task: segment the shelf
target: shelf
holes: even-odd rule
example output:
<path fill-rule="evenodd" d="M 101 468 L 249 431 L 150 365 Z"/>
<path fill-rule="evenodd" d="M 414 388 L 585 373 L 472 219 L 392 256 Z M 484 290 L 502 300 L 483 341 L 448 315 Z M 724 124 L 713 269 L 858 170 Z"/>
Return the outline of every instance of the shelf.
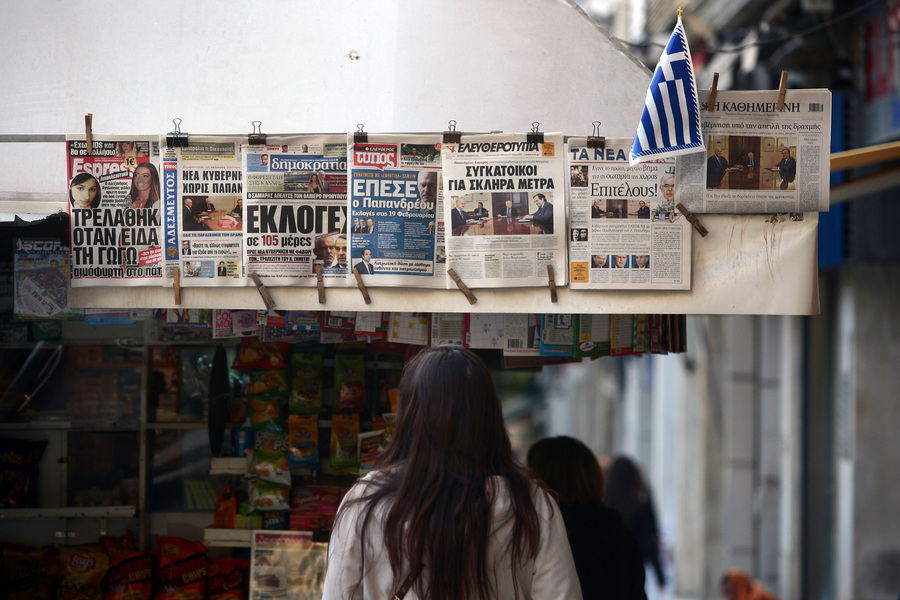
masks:
<path fill-rule="evenodd" d="M 245 457 L 222 457 L 218 458 L 214 457 L 210 459 L 210 464 L 209 475 L 246 475 L 248 468 L 248 459 Z"/>
<path fill-rule="evenodd" d="M 139 425 L 136 420 L 122 421 L 73 421 L 69 420 L 63 421 L 37 421 L 13 422 L 0 422 L 0 432 L 5 431 L 63 430 L 75 430 L 79 431 L 96 430 L 115 432 L 130 431 L 139 431 Z"/>
<path fill-rule="evenodd" d="M 203 422 L 151 422 L 147 424 L 147 429 L 162 430 L 196 430 L 207 429 L 208 425 Z"/>
<path fill-rule="evenodd" d="M 9 520 L 30 520 L 76 518 L 131 518 L 137 515 L 136 505 L 124 505 L 122 506 L 85 507 L 61 508 L 36 508 L 0 509 L 0 521 Z"/>
<path fill-rule="evenodd" d="M 208 547 L 244 547 L 249 548 L 251 544 L 252 529 L 229 529 L 207 528 L 203 530 L 203 544 Z"/>

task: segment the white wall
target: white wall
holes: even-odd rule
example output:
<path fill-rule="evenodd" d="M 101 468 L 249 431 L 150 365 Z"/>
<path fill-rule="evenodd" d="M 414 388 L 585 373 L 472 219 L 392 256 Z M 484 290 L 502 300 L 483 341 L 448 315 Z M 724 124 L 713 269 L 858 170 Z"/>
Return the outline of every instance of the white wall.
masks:
<path fill-rule="evenodd" d="M 172 130 L 172 118 L 181 117 L 183 132 L 221 134 L 250 132 L 252 120 L 261 120 L 265 132 L 346 132 L 363 123 L 368 131 L 442 131 L 453 118 L 461 131 L 528 131 L 535 120 L 543 131 L 562 131 L 569 135 L 590 135 L 593 120 L 601 120 L 606 137 L 633 137 L 650 73 L 571 2 L 563 0 L 448 0 L 420 2 L 409 0 L 358 1 L 212 0 L 125 3 L 113 0 L 35 0 L 28 2 L 3 2 L 0 8 L 0 79 L 4 87 L 0 102 L 0 134 L 64 134 L 84 131 L 84 114 L 91 112 L 97 133 L 164 133 Z M 61 144 L 29 146 L 23 161 L 21 145 L 0 144 L 0 191 L 51 193 L 63 189 L 65 161 Z"/>

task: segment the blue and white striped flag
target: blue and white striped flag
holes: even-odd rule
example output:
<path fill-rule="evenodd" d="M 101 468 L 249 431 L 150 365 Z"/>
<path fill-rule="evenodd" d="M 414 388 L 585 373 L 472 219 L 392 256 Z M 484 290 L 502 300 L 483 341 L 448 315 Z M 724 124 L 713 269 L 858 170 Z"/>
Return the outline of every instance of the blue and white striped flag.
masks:
<path fill-rule="evenodd" d="M 682 20 L 679 16 L 676 26 L 669 41 L 658 62 L 646 96 L 644 110 L 635 136 L 630 154 L 630 165 L 655 159 L 704 150 L 705 148 L 701 133 L 698 97 L 689 48 L 686 41 Z"/>

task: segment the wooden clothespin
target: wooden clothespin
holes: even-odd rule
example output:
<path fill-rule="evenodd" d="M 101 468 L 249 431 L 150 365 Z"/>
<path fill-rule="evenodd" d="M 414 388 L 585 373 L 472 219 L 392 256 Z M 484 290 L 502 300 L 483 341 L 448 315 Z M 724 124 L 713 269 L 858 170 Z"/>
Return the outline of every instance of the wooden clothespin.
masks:
<path fill-rule="evenodd" d="M 85 126 L 86 148 L 86 154 L 91 156 L 92 152 L 92 113 L 85 114 Z"/>
<path fill-rule="evenodd" d="M 260 277 L 254 272 L 250 272 L 249 275 L 256 286 L 263 300 L 267 310 L 273 310 L 275 307 L 275 302 L 270 293 L 262 282 Z"/>
<path fill-rule="evenodd" d="M 452 268 L 447 269 L 447 273 L 451 278 L 457 285 L 460 290 L 466 297 L 470 304 L 473 305 L 477 302 L 477 298 L 460 278 Z"/>
<path fill-rule="evenodd" d="M 676 207 L 694 227 L 698 231 L 702 237 L 706 237 L 708 235 L 708 231 L 696 217 L 685 207 L 681 203 L 677 203 Z"/>
<path fill-rule="evenodd" d="M 175 305 L 180 307 L 181 303 L 180 273 L 180 267 L 176 266 L 174 269 L 173 278 L 174 295 Z"/>
<path fill-rule="evenodd" d="M 551 302 L 556 303 L 558 299 L 553 266 L 548 264 L 547 269 L 549 281 L 550 292 Z"/>
<path fill-rule="evenodd" d="M 715 72 L 714 75 L 712 85 L 710 91 L 707 108 L 708 112 L 714 112 L 717 92 L 717 86 L 719 77 L 719 73 Z"/>
<path fill-rule="evenodd" d="M 323 276 L 323 265 L 315 265 L 314 268 L 316 275 L 317 280 L 318 300 L 319 304 L 324 304 L 326 301 L 325 296 L 325 292 Z"/>
<path fill-rule="evenodd" d="M 783 111 L 784 103 L 786 92 L 786 87 L 788 74 L 788 70 L 782 70 L 779 88 L 778 101 L 777 105 L 777 109 L 779 112 Z"/>
<path fill-rule="evenodd" d="M 362 277 L 357 268 L 353 268 L 353 273 L 356 279 L 358 287 L 363 297 L 366 304 L 371 304 L 371 300 L 366 287 L 363 281 Z"/>
<path fill-rule="evenodd" d="M 599 121 L 595 121 L 592 123 L 593 127 L 593 134 L 587 138 L 586 144 L 588 149 L 605 149 L 605 137 L 599 135 L 599 128 L 602 123 Z"/>

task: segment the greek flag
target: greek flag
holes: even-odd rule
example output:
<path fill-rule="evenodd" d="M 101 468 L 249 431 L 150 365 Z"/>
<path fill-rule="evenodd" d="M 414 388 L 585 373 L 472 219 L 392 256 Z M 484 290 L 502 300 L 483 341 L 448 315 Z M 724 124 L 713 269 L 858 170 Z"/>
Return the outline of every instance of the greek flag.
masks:
<path fill-rule="evenodd" d="M 644 110 L 630 151 L 630 165 L 655 159 L 704 150 L 705 146 L 701 133 L 698 97 L 689 48 L 686 41 L 682 20 L 678 17 L 677 24 L 667 45 L 660 58 L 646 95 Z"/>

